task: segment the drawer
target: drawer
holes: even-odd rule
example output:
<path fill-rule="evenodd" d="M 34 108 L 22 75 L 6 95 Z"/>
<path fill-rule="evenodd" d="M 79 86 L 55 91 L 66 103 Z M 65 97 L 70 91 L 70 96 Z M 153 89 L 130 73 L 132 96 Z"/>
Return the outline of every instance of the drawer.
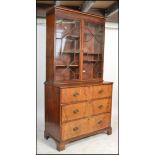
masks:
<path fill-rule="evenodd" d="M 105 85 L 93 86 L 92 89 L 92 98 L 94 99 L 107 97 L 111 97 L 112 95 L 112 85 L 110 84 L 111 85 L 107 84 L 109 85 Z"/>
<path fill-rule="evenodd" d="M 69 139 L 85 134 L 100 130 L 106 128 L 110 126 L 110 121 L 111 123 L 110 118 L 111 118 L 110 113 L 108 114 L 104 114 L 96 116 L 92 116 L 87 118 L 74 121 L 66 123 L 65 122 L 62 126 L 62 140 L 66 140 Z"/>
<path fill-rule="evenodd" d="M 87 127 L 88 123 L 88 119 L 82 119 L 80 120 L 79 120 L 63 124 L 62 127 L 62 140 L 65 140 L 79 136 L 83 134 L 87 133 L 88 125 Z"/>
<path fill-rule="evenodd" d="M 101 99 L 92 101 L 92 107 L 94 116 L 95 115 L 101 113 L 111 112 L 111 105 L 112 99 L 110 98 L 104 98 L 106 99 Z"/>
<path fill-rule="evenodd" d="M 81 102 L 83 103 L 79 103 L 67 105 L 67 104 L 61 107 L 62 115 L 62 123 L 68 121 L 76 119 L 85 117 L 86 115 L 87 117 L 87 107 L 88 103 L 86 102 Z"/>
<path fill-rule="evenodd" d="M 61 103 L 66 103 L 79 101 L 83 101 L 88 100 L 89 91 L 89 87 L 77 87 L 73 88 L 69 88 L 61 89 Z"/>
<path fill-rule="evenodd" d="M 94 116 L 89 120 L 90 122 L 89 123 L 89 127 L 91 130 L 91 132 L 103 129 L 109 127 L 110 125 L 111 119 L 110 121 L 111 117 L 111 114 L 109 113 L 105 114 L 99 115 L 98 116 Z"/>

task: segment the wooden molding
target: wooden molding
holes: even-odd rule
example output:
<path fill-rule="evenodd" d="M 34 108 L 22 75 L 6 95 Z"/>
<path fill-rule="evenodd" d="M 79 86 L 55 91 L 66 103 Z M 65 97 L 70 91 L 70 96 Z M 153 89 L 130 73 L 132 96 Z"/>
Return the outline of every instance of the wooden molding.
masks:
<path fill-rule="evenodd" d="M 84 12 L 88 12 L 96 1 L 97 0 L 94 0 L 90 1 L 84 1 L 81 7 L 81 11 Z"/>

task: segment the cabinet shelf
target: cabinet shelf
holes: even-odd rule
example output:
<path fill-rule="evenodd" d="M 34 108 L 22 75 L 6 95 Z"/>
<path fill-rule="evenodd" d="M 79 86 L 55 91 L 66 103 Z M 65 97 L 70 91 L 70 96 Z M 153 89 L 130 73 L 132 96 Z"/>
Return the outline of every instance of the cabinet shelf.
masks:
<path fill-rule="evenodd" d="M 99 33 L 97 33 L 95 34 L 86 32 L 83 34 L 88 35 L 101 36 L 102 38 L 103 35 Z"/>
<path fill-rule="evenodd" d="M 79 65 L 56 65 L 56 67 L 79 67 Z"/>
<path fill-rule="evenodd" d="M 71 50 L 69 51 L 63 51 L 62 54 L 79 54 L 81 52 L 77 51 L 73 51 Z"/>
<path fill-rule="evenodd" d="M 80 36 L 76 35 L 65 35 L 67 36 L 60 37 L 56 37 L 56 39 L 64 39 L 65 37 L 71 40 L 76 40 L 80 38 Z"/>
<path fill-rule="evenodd" d="M 56 24 L 61 24 L 59 23 L 64 24 L 76 24 L 78 22 L 76 21 L 69 21 L 65 20 L 67 21 L 62 20 L 58 20 L 57 19 Z"/>
<path fill-rule="evenodd" d="M 92 63 L 97 62 L 102 62 L 104 60 L 84 60 L 84 62 Z"/>
<path fill-rule="evenodd" d="M 104 55 L 101 53 L 92 53 L 84 52 L 85 55 Z"/>
<path fill-rule="evenodd" d="M 79 39 L 81 37 L 77 35 L 67 35 L 69 36 L 65 36 L 69 39 L 74 39 L 72 40 L 76 39 Z"/>

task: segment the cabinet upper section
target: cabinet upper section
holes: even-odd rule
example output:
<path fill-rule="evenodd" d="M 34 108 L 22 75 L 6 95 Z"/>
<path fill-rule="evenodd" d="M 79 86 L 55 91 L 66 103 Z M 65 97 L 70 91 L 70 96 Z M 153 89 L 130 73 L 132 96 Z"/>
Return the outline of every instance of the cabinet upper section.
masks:
<path fill-rule="evenodd" d="M 105 21 L 103 17 L 98 16 L 67 9 L 59 7 L 55 7 L 47 12 L 47 29 L 46 33 L 47 39 L 47 50 L 46 57 L 47 55 L 46 64 L 46 81 L 52 80 L 55 81 L 69 81 L 73 80 L 78 81 L 103 81 L 103 73 L 104 43 Z"/>

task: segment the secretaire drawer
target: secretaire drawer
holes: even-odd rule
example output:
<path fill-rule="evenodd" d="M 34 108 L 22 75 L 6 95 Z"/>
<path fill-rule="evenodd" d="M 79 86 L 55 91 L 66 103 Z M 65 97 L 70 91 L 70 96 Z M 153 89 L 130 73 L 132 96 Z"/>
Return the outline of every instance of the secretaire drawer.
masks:
<path fill-rule="evenodd" d="M 81 103 L 71 104 L 67 105 L 67 104 L 63 106 L 61 106 L 62 116 L 62 123 L 65 122 L 77 119 L 82 118 L 86 116 L 87 116 L 87 107 L 88 103 L 87 102 L 83 102 Z"/>
<path fill-rule="evenodd" d="M 67 88 L 61 89 L 61 95 L 60 99 L 61 103 L 66 103 L 78 101 L 86 101 L 88 98 L 89 92 L 89 88 L 87 87 L 76 87 L 74 88 Z"/>
<path fill-rule="evenodd" d="M 108 85 L 104 85 L 94 86 L 92 88 L 92 98 L 94 99 L 107 97 L 111 97 L 112 95 L 112 85 L 110 84 L 106 84 Z"/>
<path fill-rule="evenodd" d="M 92 101 L 93 114 L 95 115 L 101 113 L 111 112 L 111 102 L 112 102 L 111 98 L 107 98 L 103 99 L 100 99 Z"/>

